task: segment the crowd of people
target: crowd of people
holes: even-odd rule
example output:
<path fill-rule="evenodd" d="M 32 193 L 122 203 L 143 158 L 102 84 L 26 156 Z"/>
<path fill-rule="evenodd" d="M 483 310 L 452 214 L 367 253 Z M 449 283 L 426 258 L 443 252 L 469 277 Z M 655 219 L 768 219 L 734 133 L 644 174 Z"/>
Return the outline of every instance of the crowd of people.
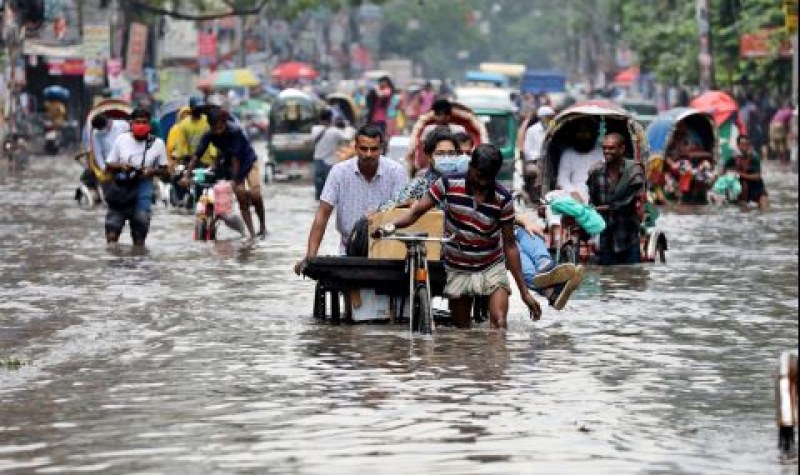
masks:
<path fill-rule="evenodd" d="M 442 246 L 447 273 L 446 294 L 456 326 L 469 327 L 473 299 L 487 299 L 491 325 L 505 328 L 511 286 L 507 276 L 509 270 L 533 320 L 541 317 L 542 310 L 529 291 L 537 291 L 557 310 L 562 309 L 583 278 L 582 265 L 560 263 L 550 250 L 560 248 L 563 204 L 588 209 L 604 225 L 592 236 L 598 265 L 634 264 L 641 261 L 640 238 L 647 199 L 647 173 L 626 148 L 626 139 L 618 133 L 606 133 L 593 116 L 575 121 L 570 142 L 561 150 L 554 190 L 545 195 L 544 219 L 516 207 L 512 192 L 496 180 L 504 161 L 497 146 L 479 141 L 464 128 L 469 118 L 460 116 L 449 99 L 427 83 L 412 94 L 400 95 L 389 78 L 384 77 L 365 95 L 366 123 L 357 130 L 332 109 L 323 110 L 311 133 L 314 142 L 313 165 L 314 196 L 319 203 L 309 234 L 305 256 L 294 268 L 299 273 L 318 252 L 329 220 L 335 212 L 340 254 L 367 255 L 363 245 L 353 245 L 356 234 L 363 238 L 370 215 L 398 208 L 407 210 L 402 216 L 376 230 L 372 238 L 384 237 L 413 223 L 434 207 L 444 213 L 443 232 L 452 239 Z M 127 221 L 135 245 L 143 245 L 149 229 L 153 178 L 170 182 L 183 194 L 189 190 L 195 167 L 212 168 L 218 179 L 229 180 L 250 239 L 265 238 L 267 232 L 259 162 L 248 137 L 224 109 L 193 99 L 179 112 L 179 119 L 165 142 L 153 134 L 150 111 L 136 108 L 127 121 L 96 115 L 91 122 L 95 168 L 112 177 L 101 184 L 90 172 L 82 178 L 90 185 L 102 188 L 107 201 L 106 235 L 108 242 L 117 242 Z M 706 163 L 694 167 L 708 173 L 708 180 L 715 183 L 709 199 L 729 198 L 735 190 L 737 198 L 768 205 L 757 145 L 742 133 L 737 142 L 738 154 L 718 177 Z M 544 97 L 530 97 L 527 114 L 519 129 L 520 158 L 535 172 L 524 175 L 534 183 L 544 155 L 543 142 L 556 112 Z M 387 137 L 418 126 L 422 124 L 418 143 L 412 143 L 403 163 L 386 157 Z M 681 125 L 677 128 L 675 144 L 666 157 L 667 168 L 679 172 L 682 158 L 699 142 L 693 131 Z M 746 105 L 742 119 L 754 125 L 757 110 Z M 682 187 L 680 181 L 668 176 L 667 186 Z M 254 208 L 259 226 L 257 230 L 249 209 Z M 782 153 L 774 142 L 770 150 Z M 780 114 L 774 124 L 783 124 Z"/>

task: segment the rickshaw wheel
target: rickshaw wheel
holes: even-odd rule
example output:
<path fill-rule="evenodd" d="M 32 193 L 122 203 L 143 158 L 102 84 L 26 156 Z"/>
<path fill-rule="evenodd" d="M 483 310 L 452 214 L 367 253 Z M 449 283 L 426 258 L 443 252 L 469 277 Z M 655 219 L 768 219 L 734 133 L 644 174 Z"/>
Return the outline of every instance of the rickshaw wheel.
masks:
<path fill-rule="evenodd" d="M 78 204 L 81 209 L 88 209 L 92 207 L 95 203 L 90 191 L 89 191 L 84 187 L 80 187 L 77 192 L 77 198 Z"/>
<path fill-rule="evenodd" d="M 315 287 L 314 301 L 313 306 L 313 318 L 324 320 L 326 316 L 326 304 L 325 291 L 320 283 L 318 282 Z"/>
<path fill-rule="evenodd" d="M 416 289 L 413 302 L 414 308 L 415 321 L 413 323 L 412 327 L 422 334 L 428 335 L 432 333 L 432 317 L 431 308 L 429 304 L 429 299 L 428 288 L 421 286 Z"/>

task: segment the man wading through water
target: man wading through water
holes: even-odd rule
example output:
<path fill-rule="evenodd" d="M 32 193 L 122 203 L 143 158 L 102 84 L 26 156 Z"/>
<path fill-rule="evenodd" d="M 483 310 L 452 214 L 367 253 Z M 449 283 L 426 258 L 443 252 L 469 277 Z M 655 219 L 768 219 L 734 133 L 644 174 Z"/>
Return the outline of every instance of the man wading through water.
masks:
<path fill-rule="evenodd" d="M 446 266 L 447 280 L 444 292 L 448 299 L 452 318 L 456 327 L 467 328 L 471 327 L 471 312 L 474 297 L 488 296 L 490 320 L 493 328 L 507 328 L 507 314 L 511 290 L 506 269 L 511 271 L 522 299 L 529 309 L 531 318 L 537 321 L 541 316 L 541 308 L 529 291 L 522 275 L 520 256 L 513 230 L 515 216 L 512 195 L 495 180 L 503 162 L 502 153 L 492 144 L 482 144 L 472 152 L 467 173 L 439 177 L 431 186 L 427 194 L 414 204 L 410 210 L 393 222 L 379 228 L 373 233 L 376 238 L 391 235 L 396 229 L 410 226 L 424 214 L 438 204 L 445 213 L 445 234 L 453 238 L 443 246 L 443 259 Z"/>
<path fill-rule="evenodd" d="M 228 179 L 233 181 L 233 189 L 240 207 L 243 220 L 252 238 L 259 237 L 264 240 L 266 235 L 264 203 L 261 194 L 261 175 L 256 154 L 242 129 L 230 119 L 227 112 L 219 108 L 214 108 L 207 114 L 211 130 L 203 135 L 193 155 L 181 182 L 184 187 L 188 186 L 189 178 L 199 158 L 203 156 L 210 145 L 214 145 L 219 150 L 219 156 L 214 166 L 215 172 L 218 179 Z M 254 231 L 250 207 L 251 203 L 255 209 L 260 226 L 257 236 Z"/>

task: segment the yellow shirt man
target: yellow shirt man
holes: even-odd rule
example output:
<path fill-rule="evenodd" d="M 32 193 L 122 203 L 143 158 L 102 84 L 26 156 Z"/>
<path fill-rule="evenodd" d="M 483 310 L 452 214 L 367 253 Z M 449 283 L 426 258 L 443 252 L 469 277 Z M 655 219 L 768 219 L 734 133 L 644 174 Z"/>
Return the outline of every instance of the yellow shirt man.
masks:
<path fill-rule="evenodd" d="M 190 115 L 175 125 L 173 130 L 177 129 L 177 134 L 175 148 L 175 152 L 178 157 L 184 157 L 194 154 L 202 136 L 210 130 L 206 116 L 202 115 L 198 120 Z M 212 165 L 217 155 L 217 151 L 212 144 L 200 159 L 201 163 L 206 166 Z"/>
<path fill-rule="evenodd" d="M 190 115 L 190 109 L 187 105 L 178 110 L 178 114 L 176 124 L 171 128 L 167 137 L 166 145 L 168 168 L 171 175 L 177 162 L 177 158 L 180 156 L 177 153 L 177 147 L 178 137 L 180 133 L 177 124 L 178 123 Z"/>

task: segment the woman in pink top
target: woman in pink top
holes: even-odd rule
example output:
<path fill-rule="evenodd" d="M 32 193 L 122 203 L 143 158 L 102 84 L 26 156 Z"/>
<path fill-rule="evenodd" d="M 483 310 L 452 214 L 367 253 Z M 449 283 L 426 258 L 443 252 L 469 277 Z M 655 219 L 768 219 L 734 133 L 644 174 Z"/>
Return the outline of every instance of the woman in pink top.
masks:
<path fill-rule="evenodd" d="M 384 135 L 386 135 L 388 116 L 388 111 L 391 104 L 391 100 L 395 93 L 395 88 L 392 82 L 388 76 L 383 76 L 378 81 L 377 87 L 371 90 L 367 97 L 367 104 L 368 110 L 367 123 L 375 125 L 379 127 Z"/>

